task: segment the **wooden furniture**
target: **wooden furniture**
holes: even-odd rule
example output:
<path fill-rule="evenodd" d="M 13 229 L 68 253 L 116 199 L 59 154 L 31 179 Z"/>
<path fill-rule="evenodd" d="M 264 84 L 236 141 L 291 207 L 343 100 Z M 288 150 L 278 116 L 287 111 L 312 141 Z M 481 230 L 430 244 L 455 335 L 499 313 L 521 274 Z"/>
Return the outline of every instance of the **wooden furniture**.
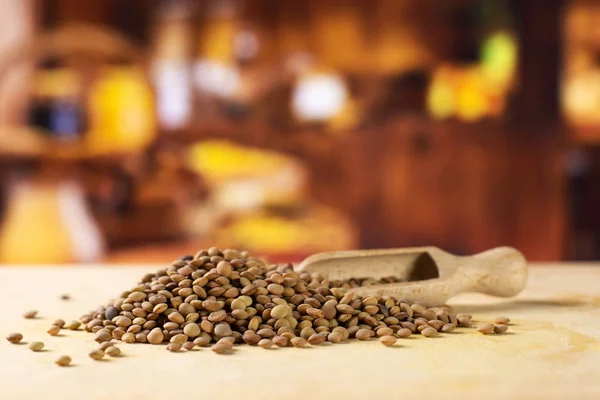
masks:
<path fill-rule="evenodd" d="M 99 362 L 91 360 L 86 354 L 97 346 L 92 334 L 81 331 L 63 331 L 63 336 L 51 337 L 45 332 L 55 318 L 73 319 L 107 301 L 135 283 L 145 273 L 164 266 L 153 264 L 136 267 L 112 268 L 79 266 L 55 268 L 26 268 L 0 267 L 0 289 L 5 305 L 0 327 L 3 336 L 13 332 L 22 332 L 25 342 L 40 340 L 46 344 L 45 351 L 36 354 L 23 345 L 13 345 L 4 340 L 0 340 L 0 369 L 2 373 L 2 397 L 8 399 L 35 398 L 42 390 L 46 398 L 74 399 L 139 398 L 183 398 L 193 393 L 202 393 L 202 397 L 316 399 L 347 398 L 425 398 L 596 399 L 600 397 L 600 323 L 598 317 L 600 269 L 597 264 L 547 264 L 532 267 L 526 290 L 515 299 L 500 299 L 477 295 L 460 295 L 451 302 L 456 311 L 471 312 L 476 323 L 507 315 L 512 320 L 508 334 L 483 336 L 472 329 L 458 329 L 455 333 L 432 339 L 414 336 L 401 340 L 392 348 L 386 348 L 375 341 L 313 347 L 264 350 L 257 347 L 238 346 L 232 355 L 220 356 L 205 348 L 190 352 L 170 353 L 164 347 L 144 344 L 121 344 L 122 357 Z M 53 363 L 61 354 L 69 354 L 73 359 L 72 367 L 60 368 Z M 39 318 L 31 320 L 23 319 L 22 314 L 29 309 L 39 309 Z M 71 294 L 71 301 L 59 300 L 62 293 Z"/>

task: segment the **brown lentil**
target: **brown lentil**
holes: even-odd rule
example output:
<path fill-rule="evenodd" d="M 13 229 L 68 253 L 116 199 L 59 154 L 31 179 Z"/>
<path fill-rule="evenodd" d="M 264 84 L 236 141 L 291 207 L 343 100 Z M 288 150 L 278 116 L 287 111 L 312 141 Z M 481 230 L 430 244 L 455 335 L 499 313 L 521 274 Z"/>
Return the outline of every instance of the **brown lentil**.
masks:
<path fill-rule="evenodd" d="M 63 327 L 70 330 L 76 330 L 81 326 L 81 322 L 74 320 L 68 324 Z"/>
<path fill-rule="evenodd" d="M 30 343 L 29 342 L 28 348 L 29 346 L 29 349 L 35 352 L 41 351 L 44 347 L 44 343 L 39 341 L 34 341 Z"/>
<path fill-rule="evenodd" d="M 208 345 L 211 341 L 211 337 L 209 336 L 201 336 L 194 339 L 193 343 L 198 346 L 204 346 Z"/>
<path fill-rule="evenodd" d="M 184 334 L 178 334 L 176 335 L 171 337 L 170 342 L 171 343 L 175 343 L 180 345 L 180 346 L 187 342 L 188 341 L 188 337 Z"/>
<path fill-rule="evenodd" d="M 225 354 L 231 351 L 232 350 L 232 346 L 224 343 L 217 343 L 211 347 L 211 350 L 218 354 Z"/>
<path fill-rule="evenodd" d="M 393 336 L 389 335 L 385 335 L 385 336 L 380 337 L 379 341 L 385 346 L 387 347 L 391 347 L 392 346 L 396 343 L 397 339 Z"/>
<path fill-rule="evenodd" d="M 107 331 L 101 330 L 96 333 L 95 341 L 99 343 L 110 341 L 112 339 L 112 335 Z"/>
<path fill-rule="evenodd" d="M 264 349 L 269 349 L 274 345 L 272 341 L 269 339 L 262 339 L 258 342 L 258 346 Z"/>
<path fill-rule="evenodd" d="M 381 328 L 377 330 L 376 333 L 378 337 L 389 336 L 393 334 L 393 330 L 390 328 Z"/>
<path fill-rule="evenodd" d="M 54 363 L 60 366 L 69 366 L 72 361 L 71 357 L 67 355 L 61 355 Z"/>
<path fill-rule="evenodd" d="M 17 344 L 23 339 L 23 335 L 20 333 L 10 333 L 6 338 L 10 343 Z"/>
<path fill-rule="evenodd" d="M 118 347 L 114 346 L 108 346 L 110 347 L 106 348 L 105 353 L 106 354 L 112 357 L 117 357 L 121 354 L 121 350 Z"/>
<path fill-rule="evenodd" d="M 115 344 L 112 342 L 105 342 L 98 346 L 98 349 L 103 351 L 103 352 L 109 347 L 113 346 Z"/>
<path fill-rule="evenodd" d="M 482 324 L 477 327 L 477 331 L 483 334 L 489 334 L 493 332 L 494 332 L 495 326 L 493 323 L 486 323 Z"/>
<path fill-rule="evenodd" d="M 148 342 L 152 344 L 158 344 L 162 342 L 164 338 L 164 336 L 160 328 L 159 329 L 158 327 L 151 330 L 147 337 Z"/>
<path fill-rule="evenodd" d="M 430 320 L 427 324 L 438 331 L 441 331 L 442 327 L 445 325 L 444 322 L 443 322 L 439 320 Z"/>
<path fill-rule="evenodd" d="M 411 337 L 412 332 L 410 329 L 406 328 L 401 328 L 395 333 L 401 338 L 408 338 L 410 335 Z"/>
<path fill-rule="evenodd" d="M 315 346 L 321 344 L 326 340 L 326 336 L 319 334 L 313 334 L 307 339 L 308 343 Z"/>
<path fill-rule="evenodd" d="M 126 343 L 132 343 L 136 341 L 136 339 L 135 334 L 134 334 L 130 332 L 123 334 L 120 340 Z"/>
<path fill-rule="evenodd" d="M 167 350 L 173 352 L 178 352 L 180 349 L 181 351 L 182 345 L 179 343 L 170 342 L 166 347 Z"/>
<path fill-rule="evenodd" d="M 60 332 L 60 327 L 59 327 L 56 325 L 52 325 L 47 331 L 48 334 L 52 336 L 55 336 L 59 334 Z"/>
<path fill-rule="evenodd" d="M 100 349 L 96 349 L 88 353 L 88 356 L 94 360 L 101 360 L 104 356 L 104 351 Z"/>
<path fill-rule="evenodd" d="M 289 344 L 289 340 L 287 337 L 281 336 L 275 336 L 272 340 L 274 344 L 278 346 L 279 347 L 287 347 Z"/>
<path fill-rule="evenodd" d="M 60 327 L 58 328 L 63 328 L 65 325 L 65 321 L 61 319 L 58 319 L 54 321 L 53 325 Z"/>
<path fill-rule="evenodd" d="M 423 336 L 428 338 L 435 337 L 437 334 L 437 330 L 431 327 L 426 327 L 421 333 Z"/>
<path fill-rule="evenodd" d="M 368 330 L 363 328 L 358 330 L 355 335 L 356 339 L 361 340 L 366 340 L 370 339 L 371 335 L 371 331 Z"/>
<path fill-rule="evenodd" d="M 307 342 L 304 338 L 300 337 L 295 337 L 290 340 L 290 341 L 293 346 L 296 347 L 300 348 L 305 346 L 307 343 Z"/>

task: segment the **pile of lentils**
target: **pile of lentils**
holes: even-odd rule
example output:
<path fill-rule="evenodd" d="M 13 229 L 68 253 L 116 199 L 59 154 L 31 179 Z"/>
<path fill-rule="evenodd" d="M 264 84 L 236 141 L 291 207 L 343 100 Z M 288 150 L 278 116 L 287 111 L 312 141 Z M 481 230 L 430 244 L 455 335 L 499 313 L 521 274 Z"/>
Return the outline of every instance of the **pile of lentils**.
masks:
<path fill-rule="evenodd" d="M 428 308 L 387 296 L 356 297 L 349 289 L 361 283 L 372 284 L 379 281 L 354 279 L 347 281 L 329 281 L 325 277 L 305 272 L 295 272 L 291 264 L 268 264 L 241 251 L 212 247 L 193 256 L 184 256 L 165 269 L 145 275 L 137 286 L 122 293 L 120 297 L 80 318 L 85 330 L 95 333 L 97 342 L 109 346 L 114 339 L 129 343 L 137 342 L 155 344 L 168 343 L 167 349 L 171 351 L 190 350 L 197 346 L 211 346 L 216 353 L 229 353 L 234 343 L 244 343 L 265 348 L 295 346 L 318 345 L 326 341 L 337 343 L 353 338 L 366 341 L 377 336 L 383 345 L 393 346 L 397 339 L 420 333 L 424 337 L 435 337 L 439 332 L 450 333 L 457 327 L 471 327 L 471 316 L 467 314 L 453 314 L 450 306 Z M 506 327 L 503 323 L 498 330 L 486 326 L 486 333 L 504 333 Z M 394 278 L 384 278 L 378 282 L 394 282 Z"/>

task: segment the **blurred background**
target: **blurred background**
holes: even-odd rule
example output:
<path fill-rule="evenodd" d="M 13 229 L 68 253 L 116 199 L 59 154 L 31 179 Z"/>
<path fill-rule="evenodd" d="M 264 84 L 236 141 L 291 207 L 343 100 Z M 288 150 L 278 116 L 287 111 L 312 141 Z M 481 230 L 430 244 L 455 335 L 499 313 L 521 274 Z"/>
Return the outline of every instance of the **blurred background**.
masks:
<path fill-rule="evenodd" d="M 581 0 L 161 0 L 0 0 L 0 263 L 142 262 L 167 261 L 209 245 L 248 249 L 275 259 L 299 259 L 313 252 L 344 249 L 435 245 L 457 254 L 470 254 L 500 245 L 516 246 L 531 260 L 600 260 L 600 2 Z"/>

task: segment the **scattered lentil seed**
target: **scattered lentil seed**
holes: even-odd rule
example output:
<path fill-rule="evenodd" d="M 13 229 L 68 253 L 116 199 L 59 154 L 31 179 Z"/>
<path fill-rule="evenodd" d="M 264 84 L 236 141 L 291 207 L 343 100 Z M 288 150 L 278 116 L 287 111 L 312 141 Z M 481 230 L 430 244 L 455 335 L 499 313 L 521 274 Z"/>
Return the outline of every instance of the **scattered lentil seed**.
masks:
<path fill-rule="evenodd" d="M 370 331 L 366 329 L 360 329 L 356 332 L 355 337 L 359 340 L 366 340 L 370 339 L 371 335 L 371 331 Z"/>
<path fill-rule="evenodd" d="M 106 349 L 114 345 L 114 343 L 112 342 L 105 342 L 99 345 L 101 346 L 98 346 L 98 349 L 104 351 L 102 352 L 106 351 Z"/>
<path fill-rule="evenodd" d="M 493 321 L 495 324 L 508 325 L 510 321 L 510 319 L 506 317 L 495 317 Z"/>
<path fill-rule="evenodd" d="M 428 323 L 428 325 L 432 327 L 438 331 L 442 331 L 441 330 L 445 324 L 442 321 L 438 320 L 430 320 Z"/>
<path fill-rule="evenodd" d="M 118 347 L 114 346 L 109 346 L 105 351 L 106 354 L 112 357 L 116 357 L 120 355 L 121 354 L 121 350 Z"/>
<path fill-rule="evenodd" d="M 183 329 L 184 334 L 191 338 L 194 338 L 198 336 L 201 332 L 201 330 L 199 326 L 195 323 L 188 323 Z"/>
<path fill-rule="evenodd" d="M 193 350 L 195 346 L 196 348 L 196 344 L 193 342 L 187 342 L 181 347 L 187 351 Z"/>
<path fill-rule="evenodd" d="M 326 339 L 326 337 L 320 334 L 313 334 L 307 339 L 308 343 L 315 346 L 323 343 Z"/>
<path fill-rule="evenodd" d="M 63 328 L 65 325 L 65 321 L 61 319 L 58 319 L 54 321 L 53 325 L 60 327 L 58 328 Z"/>
<path fill-rule="evenodd" d="M 232 335 L 232 331 L 229 325 L 230 324 L 222 323 L 224 324 L 219 324 L 215 326 L 214 330 L 214 334 L 219 337 L 224 337 Z"/>
<path fill-rule="evenodd" d="M 146 343 L 147 341 L 147 337 L 146 333 L 142 332 L 141 332 L 135 335 L 135 341 L 139 342 L 140 343 Z"/>
<path fill-rule="evenodd" d="M 184 334 L 178 334 L 170 338 L 170 343 L 175 343 L 180 345 L 181 346 L 188 341 L 188 337 Z"/>
<path fill-rule="evenodd" d="M 23 315 L 23 317 L 27 319 L 32 319 L 37 317 L 38 311 L 36 310 L 32 310 L 25 312 Z"/>
<path fill-rule="evenodd" d="M 120 340 L 126 343 L 132 343 L 136 341 L 136 339 L 135 334 L 131 333 L 132 332 L 128 332 L 124 334 L 123 334 Z"/>
<path fill-rule="evenodd" d="M 66 355 L 61 355 L 54 363 L 60 366 L 67 366 L 71 364 L 72 360 L 70 356 Z"/>
<path fill-rule="evenodd" d="M 9 342 L 13 344 L 17 344 L 20 343 L 23 338 L 23 335 L 20 333 L 10 333 L 6 338 Z"/>
<path fill-rule="evenodd" d="M 197 345 L 198 346 L 204 346 L 208 345 L 211 341 L 211 337 L 207 336 L 201 336 L 194 339 L 193 343 Z"/>
<path fill-rule="evenodd" d="M 385 335 L 385 336 L 380 337 L 379 341 L 385 346 L 387 347 L 391 347 L 392 346 L 396 343 L 397 339 L 393 336 L 389 335 Z"/>
<path fill-rule="evenodd" d="M 76 330 L 81 326 L 81 322 L 74 320 L 68 324 L 64 326 L 67 329 L 72 330 Z"/>
<path fill-rule="evenodd" d="M 335 343 L 339 343 L 343 340 L 343 336 L 341 333 L 337 332 L 334 331 L 334 332 L 329 333 L 328 338 L 327 336 L 329 342 Z"/>
<path fill-rule="evenodd" d="M 274 344 L 278 346 L 279 347 L 287 347 L 289 344 L 289 340 L 287 337 L 283 336 L 275 336 L 272 340 Z"/>
<path fill-rule="evenodd" d="M 436 336 L 438 332 L 437 331 L 437 330 L 431 327 L 426 327 L 421 333 L 424 337 L 431 338 Z"/>
<path fill-rule="evenodd" d="M 112 335 L 106 331 L 101 330 L 96 333 L 95 341 L 96 341 L 99 343 L 110 341 L 112 339 Z"/>
<path fill-rule="evenodd" d="M 100 349 L 96 349 L 88 353 L 88 356 L 94 360 L 100 360 L 104 357 L 105 353 L 104 351 Z"/>
<path fill-rule="evenodd" d="M 71 296 L 69 294 L 65 293 L 60 296 L 61 301 L 62 300 L 63 300 L 67 301 L 71 299 Z"/>
<path fill-rule="evenodd" d="M 221 338 L 216 342 L 218 343 L 223 342 L 227 342 L 231 344 L 232 346 L 235 342 L 235 338 L 232 336 L 228 336 L 230 337 L 225 337 Z"/>
<path fill-rule="evenodd" d="M 233 345 L 228 341 L 220 341 L 211 347 L 212 351 L 213 351 L 218 354 L 225 354 L 231 352 Z"/>
<path fill-rule="evenodd" d="M 290 310 L 288 306 L 280 304 L 271 309 L 271 317 L 275 318 L 276 319 L 281 319 L 287 317 L 289 314 Z"/>
<path fill-rule="evenodd" d="M 39 341 L 34 341 L 30 343 L 29 342 L 28 348 L 29 346 L 29 349 L 35 352 L 41 351 L 44 347 L 44 343 Z"/>
<path fill-rule="evenodd" d="M 290 341 L 293 346 L 299 348 L 304 347 L 307 343 L 307 342 L 304 338 L 300 337 L 295 337 L 290 340 Z"/>
<path fill-rule="evenodd" d="M 178 352 L 180 349 L 181 351 L 182 345 L 179 343 L 170 342 L 166 347 L 167 350 L 173 352 Z"/>
<path fill-rule="evenodd" d="M 489 334 L 493 332 L 494 332 L 495 326 L 493 323 L 486 323 L 482 324 L 477 327 L 477 331 L 483 334 Z"/>
<path fill-rule="evenodd" d="M 456 326 L 454 324 L 450 323 L 445 323 L 447 324 L 444 324 L 441 330 L 442 332 L 447 333 L 451 333 L 455 330 Z"/>
<path fill-rule="evenodd" d="M 52 336 L 55 336 L 59 334 L 60 332 L 60 327 L 59 327 L 56 325 L 52 325 L 47 331 L 48 334 Z"/>
<path fill-rule="evenodd" d="M 390 328 L 379 328 L 376 333 L 378 337 L 389 336 L 393 334 L 393 330 Z"/>
<path fill-rule="evenodd" d="M 401 338 L 408 338 L 410 335 L 411 337 L 412 332 L 410 329 L 406 328 L 401 328 L 395 333 Z"/>
<path fill-rule="evenodd" d="M 497 324 L 494 329 L 494 333 L 499 334 L 503 334 L 507 332 L 509 328 L 507 325 L 503 324 Z"/>
<path fill-rule="evenodd" d="M 261 339 L 258 344 L 258 346 L 264 349 L 269 349 L 274 345 L 272 341 L 269 339 Z"/>
<path fill-rule="evenodd" d="M 147 335 L 147 339 L 149 343 L 154 344 L 158 344 L 162 342 L 164 338 L 164 337 L 163 333 L 161 329 L 157 327 L 150 331 L 151 332 Z"/>

